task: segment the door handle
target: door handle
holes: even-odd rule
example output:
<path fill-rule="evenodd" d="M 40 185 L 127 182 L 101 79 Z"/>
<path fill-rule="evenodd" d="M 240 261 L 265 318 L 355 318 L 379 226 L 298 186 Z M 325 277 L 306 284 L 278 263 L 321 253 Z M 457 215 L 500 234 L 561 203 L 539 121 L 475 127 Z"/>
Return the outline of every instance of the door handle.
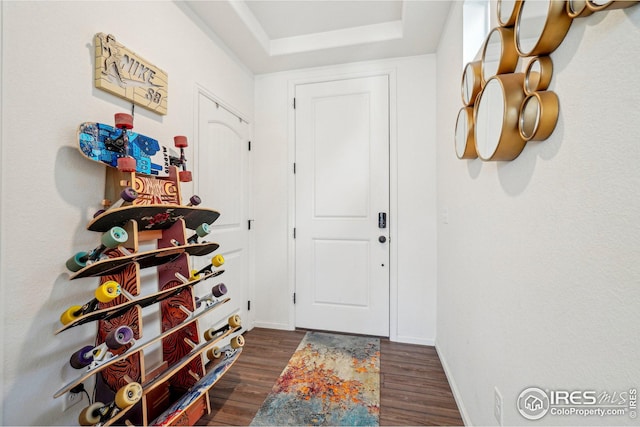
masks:
<path fill-rule="evenodd" d="M 387 239 L 386 238 L 385 236 L 379 236 L 378 241 L 381 243 L 385 243 Z"/>

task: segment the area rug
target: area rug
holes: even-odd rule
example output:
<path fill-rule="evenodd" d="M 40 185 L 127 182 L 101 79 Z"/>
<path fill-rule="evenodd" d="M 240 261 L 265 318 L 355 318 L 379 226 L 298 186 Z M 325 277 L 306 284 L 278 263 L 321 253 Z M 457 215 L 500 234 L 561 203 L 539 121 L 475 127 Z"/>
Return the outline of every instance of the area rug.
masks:
<path fill-rule="evenodd" d="M 379 367 L 380 345 L 379 339 L 374 338 L 312 332 L 308 332 L 303 339 L 253 420 L 250 425 L 257 426 L 325 425 L 340 426 L 375 426 L 379 425 L 379 406 L 380 378 Z"/>

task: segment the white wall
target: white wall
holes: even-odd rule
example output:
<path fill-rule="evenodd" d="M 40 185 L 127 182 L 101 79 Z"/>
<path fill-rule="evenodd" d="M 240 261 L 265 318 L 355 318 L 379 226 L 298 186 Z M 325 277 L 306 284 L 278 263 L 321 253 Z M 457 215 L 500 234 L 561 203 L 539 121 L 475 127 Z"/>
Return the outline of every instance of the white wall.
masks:
<path fill-rule="evenodd" d="M 335 79 L 382 72 L 391 73 L 392 208 L 391 217 L 392 234 L 391 296 L 391 337 L 400 341 L 433 344 L 435 336 L 435 282 L 436 274 L 435 239 L 435 56 L 430 55 L 400 59 L 350 64 L 333 67 L 260 75 L 255 80 L 254 165 L 254 193 L 256 273 L 256 326 L 290 329 L 294 327 L 292 255 L 294 241 L 291 236 L 293 224 L 292 194 L 292 176 L 293 119 L 291 103 L 294 83 Z"/>
<path fill-rule="evenodd" d="M 554 73 L 550 89 L 556 91 L 560 101 L 560 115 L 556 130 L 547 141 L 529 144 L 513 162 L 483 163 L 479 160 L 458 161 L 452 144 L 457 113 L 461 107 L 460 88 L 462 40 L 461 1 L 454 4 L 438 52 L 438 154 L 438 293 L 437 346 L 467 424 L 497 425 L 493 415 L 494 386 L 503 396 L 504 425 L 527 424 L 516 410 L 517 395 L 528 386 L 568 390 L 624 391 L 637 386 L 640 376 L 638 326 L 640 322 L 640 225 L 640 167 L 640 119 L 638 73 L 640 50 L 640 8 L 606 12 L 575 20 L 563 44 L 552 54 Z M 547 415 L 539 424 L 638 424 L 629 418 L 563 417 Z M 443 212 L 448 211 L 448 224 L 443 223 Z"/>
<path fill-rule="evenodd" d="M 98 282 L 96 278 L 69 282 L 64 263 L 71 254 L 97 246 L 98 234 L 84 230 L 90 214 L 98 208 L 104 186 L 104 168 L 81 157 L 76 147 L 76 128 L 83 121 L 112 122 L 114 112 L 130 111 L 130 104 L 93 88 L 93 35 L 98 32 L 113 33 L 121 42 L 166 71 L 169 76 L 169 115 L 162 117 L 136 107 L 135 125 L 137 130 L 170 143 L 174 134 L 185 134 L 194 142 L 194 105 L 196 85 L 203 87 L 249 118 L 253 115 L 253 76 L 199 29 L 174 2 L 15 2 L 3 1 L 2 6 L 2 163 L 0 287 L 2 291 L 2 380 L 3 392 L 1 413 L 3 425 L 74 425 L 84 402 L 63 413 L 61 399 L 52 399 L 53 393 L 75 374 L 66 366 L 71 352 L 95 339 L 95 324 L 85 325 L 56 336 L 60 313 L 70 305 L 87 302 Z M 184 186 L 185 195 L 191 194 L 191 186 Z"/>

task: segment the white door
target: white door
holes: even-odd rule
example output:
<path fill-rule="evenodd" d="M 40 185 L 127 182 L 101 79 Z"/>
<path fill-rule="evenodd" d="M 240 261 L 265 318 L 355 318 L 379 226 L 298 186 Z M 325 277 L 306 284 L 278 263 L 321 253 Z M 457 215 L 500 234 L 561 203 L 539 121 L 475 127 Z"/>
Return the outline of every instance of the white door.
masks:
<path fill-rule="evenodd" d="M 296 108 L 295 112 L 296 138 L 296 232 L 295 247 L 296 327 L 384 336 L 389 336 L 389 229 L 388 225 L 389 203 L 389 101 L 388 76 L 370 77 L 300 85 L 295 88 Z M 387 215 L 386 227 L 379 223 L 379 215 Z"/>
<path fill-rule="evenodd" d="M 200 92 L 198 106 L 198 144 L 195 150 L 195 156 L 197 160 L 194 176 L 195 193 L 201 197 L 202 205 L 218 210 L 221 215 L 213 225 L 211 233 L 204 240 L 220 243 L 220 248 L 212 255 L 221 254 L 225 257 L 225 263 L 221 268 L 226 271 L 220 276 L 197 285 L 196 295 L 202 295 L 209 291 L 213 285 L 222 282 L 227 286 L 230 302 L 212 312 L 201 324 L 202 330 L 234 313 L 239 313 L 243 319 L 243 323 L 247 327 L 247 308 L 250 259 L 248 232 L 249 206 L 249 167 L 248 144 L 250 133 L 250 125 L 217 104 Z M 200 268 L 211 262 L 211 256 L 194 257 L 194 268 Z"/>

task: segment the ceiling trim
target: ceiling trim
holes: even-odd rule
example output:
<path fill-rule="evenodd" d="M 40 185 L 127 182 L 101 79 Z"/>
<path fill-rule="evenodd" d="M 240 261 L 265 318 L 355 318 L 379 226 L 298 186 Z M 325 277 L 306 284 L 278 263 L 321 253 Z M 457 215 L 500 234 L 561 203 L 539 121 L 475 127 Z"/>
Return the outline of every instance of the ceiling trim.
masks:
<path fill-rule="evenodd" d="M 402 8 L 402 20 L 397 20 L 375 24 L 329 31 L 275 39 L 270 39 L 263 27 L 244 0 L 226 0 L 268 56 L 272 57 L 349 46 L 402 39 L 404 34 L 405 3 Z"/>
<path fill-rule="evenodd" d="M 305 52 L 356 45 L 375 42 L 379 42 L 402 39 L 403 35 L 403 22 L 399 20 L 388 22 L 325 32 L 304 35 L 271 40 L 268 55 L 273 56 L 285 55 Z"/>

